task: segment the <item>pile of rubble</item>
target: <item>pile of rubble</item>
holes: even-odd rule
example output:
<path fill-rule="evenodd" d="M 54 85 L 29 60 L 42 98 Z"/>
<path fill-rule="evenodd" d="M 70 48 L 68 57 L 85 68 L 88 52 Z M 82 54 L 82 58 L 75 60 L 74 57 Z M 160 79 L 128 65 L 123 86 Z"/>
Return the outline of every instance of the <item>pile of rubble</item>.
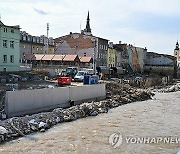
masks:
<path fill-rule="evenodd" d="M 155 91 L 165 93 L 172 92 L 180 91 L 180 83 L 178 83 L 176 84 L 166 88 L 162 88 L 158 90 Z"/>
<path fill-rule="evenodd" d="M 89 116 L 96 116 L 101 113 L 107 113 L 109 109 L 125 104 L 137 101 L 141 101 L 146 100 L 151 98 L 153 94 L 149 91 L 142 90 L 138 90 L 135 88 L 133 88 L 128 85 L 124 85 L 116 83 L 108 83 L 106 84 L 107 92 L 107 99 L 100 101 L 96 102 L 94 101 L 74 106 L 71 107 L 66 109 L 58 108 L 54 109 L 52 112 L 48 112 L 40 113 L 32 115 L 31 116 L 27 115 L 23 117 L 14 117 L 0 122 L 0 143 L 18 137 L 23 136 L 39 131 L 43 132 L 46 130 L 59 123 L 72 121 L 77 119 L 82 118 Z"/>

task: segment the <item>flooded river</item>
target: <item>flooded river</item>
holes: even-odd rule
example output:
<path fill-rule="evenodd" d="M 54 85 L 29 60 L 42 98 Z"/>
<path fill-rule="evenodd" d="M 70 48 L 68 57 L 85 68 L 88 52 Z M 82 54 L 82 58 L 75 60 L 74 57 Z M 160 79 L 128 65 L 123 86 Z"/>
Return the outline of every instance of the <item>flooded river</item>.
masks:
<path fill-rule="evenodd" d="M 102 114 L 96 117 L 90 117 L 77 120 L 72 122 L 59 124 L 44 133 L 38 133 L 9 142 L 0 146 L 0 154 L 5 154 L 9 153 L 16 154 L 22 153 L 35 154 L 65 154 L 69 153 L 84 154 L 88 153 L 91 154 L 97 153 L 108 154 L 114 154 L 119 153 L 132 154 L 136 153 L 141 154 L 150 154 L 148 153 L 157 154 L 174 154 L 180 151 L 180 92 L 174 92 L 176 93 L 160 94 L 156 94 L 153 100 L 132 103 L 118 107 L 119 108 L 112 109 L 106 114 Z M 138 138 L 147 139 L 143 142 L 137 142 Z"/>

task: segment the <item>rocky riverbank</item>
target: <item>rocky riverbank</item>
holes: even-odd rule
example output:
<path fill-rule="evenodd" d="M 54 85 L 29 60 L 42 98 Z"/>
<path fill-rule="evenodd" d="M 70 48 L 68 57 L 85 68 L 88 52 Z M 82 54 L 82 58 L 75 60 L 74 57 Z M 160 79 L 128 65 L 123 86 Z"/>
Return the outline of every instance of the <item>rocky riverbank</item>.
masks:
<path fill-rule="evenodd" d="M 162 87 L 159 89 L 154 89 L 154 91 L 165 93 L 174 92 L 180 91 L 180 83 L 176 83 L 176 84 L 168 86 L 169 87 Z"/>
<path fill-rule="evenodd" d="M 14 117 L 10 119 L 7 119 L 3 121 L 0 121 L 0 143 L 22 136 L 23 136 L 39 131 L 43 132 L 46 130 L 59 123 L 72 121 L 77 119 L 82 118 L 89 116 L 96 116 L 101 113 L 106 113 L 112 108 L 117 107 L 121 105 L 137 101 L 142 101 L 150 99 L 154 94 L 149 91 L 145 90 L 140 90 L 132 87 L 128 85 L 119 84 L 119 83 L 112 82 L 106 84 L 107 97 L 105 100 L 96 102 L 94 101 L 90 102 L 86 102 L 80 105 L 73 106 L 69 108 L 65 109 L 59 108 L 54 109 L 52 112 L 48 112 L 40 113 L 32 115 L 31 116 L 27 115 L 23 117 Z"/>

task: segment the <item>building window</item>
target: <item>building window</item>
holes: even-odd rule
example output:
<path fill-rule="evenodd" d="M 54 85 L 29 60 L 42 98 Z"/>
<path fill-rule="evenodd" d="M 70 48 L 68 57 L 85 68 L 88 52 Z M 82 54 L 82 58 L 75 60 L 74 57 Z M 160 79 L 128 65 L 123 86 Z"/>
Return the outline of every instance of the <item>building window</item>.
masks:
<path fill-rule="evenodd" d="M 3 71 L 6 72 L 6 68 L 3 68 Z"/>
<path fill-rule="evenodd" d="M 26 40 L 26 36 L 24 34 L 23 39 L 25 42 Z"/>
<path fill-rule="evenodd" d="M 13 48 L 14 48 L 14 41 L 10 41 L 10 47 Z"/>
<path fill-rule="evenodd" d="M 11 29 L 11 33 L 14 33 L 14 29 Z"/>
<path fill-rule="evenodd" d="M 38 46 L 37 48 L 37 52 L 39 50 Z"/>
<path fill-rule="evenodd" d="M 86 56 L 86 53 L 84 53 L 84 56 Z"/>
<path fill-rule="evenodd" d="M 7 32 L 7 28 L 4 28 L 4 32 L 8 33 Z"/>
<path fill-rule="evenodd" d="M 7 55 L 3 55 L 3 63 L 7 63 Z"/>
<path fill-rule="evenodd" d="M 24 46 L 23 44 L 23 48 L 26 48 L 25 44 Z"/>
<path fill-rule="evenodd" d="M 41 42 L 40 41 L 39 37 L 37 37 L 37 43 Z"/>
<path fill-rule="evenodd" d="M 10 63 L 14 63 L 14 55 L 11 55 L 10 58 Z"/>
<path fill-rule="evenodd" d="M 33 38 L 33 42 L 36 42 L 36 38 L 34 36 Z"/>
<path fill-rule="evenodd" d="M 28 40 L 30 43 L 31 39 L 30 36 L 28 36 Z"/>
<path fill-rule="evenodd" d="M 7 40 L 3 40 L 3 47 L 7 48 Z"/>

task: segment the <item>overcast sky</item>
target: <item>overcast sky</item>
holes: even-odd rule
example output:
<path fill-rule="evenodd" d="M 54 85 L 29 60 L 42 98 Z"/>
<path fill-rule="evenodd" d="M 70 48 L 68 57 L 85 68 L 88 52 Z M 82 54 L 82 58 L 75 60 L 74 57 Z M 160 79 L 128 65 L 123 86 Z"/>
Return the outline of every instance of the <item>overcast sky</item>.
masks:
<path fill-rule="evenodd" d="M 46 35 L 46 23 L 48 22 L 50 26 L 49 36 L 54 38 L 69 34 L 69 32 L 80 32 L 80 27 L 84 30 L 86 23 L 88 9 L 90 12 L 90 24 L 93 35 L 107 39 L 115 43 L 120 42 L 130 44 L 141 47 L 147 47 L 148 51 L 153 51 L 161 53 L 173 54 L 173 52 L 177 39 L 180 39 L 180 0 L 0 0 L 0 7 L 1 21 L 7 25 L 20 25 L 21 29 L 22 30 L 36 36 L 42 35 Z"/>

